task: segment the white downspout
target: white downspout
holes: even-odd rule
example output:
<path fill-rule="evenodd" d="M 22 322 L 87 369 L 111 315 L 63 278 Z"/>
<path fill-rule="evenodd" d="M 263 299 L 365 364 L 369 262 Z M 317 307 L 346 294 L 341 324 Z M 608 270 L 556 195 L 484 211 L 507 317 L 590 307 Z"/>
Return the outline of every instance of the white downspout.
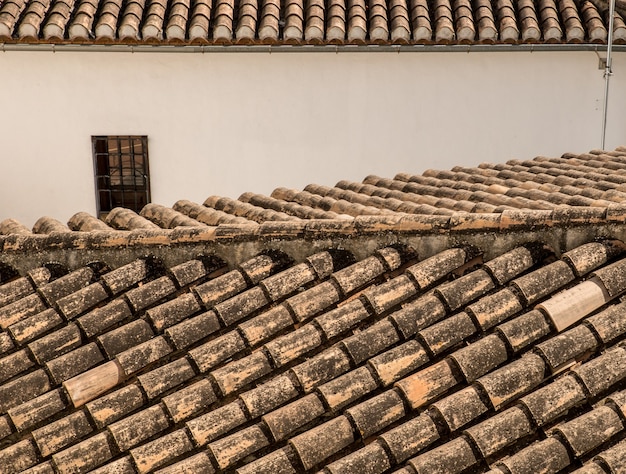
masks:
<path fill-rule="evenodd" d="M 607 122 L 610 78 L 612 74 L 612 57 L 613 35 L 614 24 L 615 0 L 610 0 L 609 15 L 609 26 L 607 46 L 607 55 L 604 75 L 605 81 L 604 106 L 603 109 L 602 134 L 601 143 L 601 149 L 604 150 L 605 146 Z"/>

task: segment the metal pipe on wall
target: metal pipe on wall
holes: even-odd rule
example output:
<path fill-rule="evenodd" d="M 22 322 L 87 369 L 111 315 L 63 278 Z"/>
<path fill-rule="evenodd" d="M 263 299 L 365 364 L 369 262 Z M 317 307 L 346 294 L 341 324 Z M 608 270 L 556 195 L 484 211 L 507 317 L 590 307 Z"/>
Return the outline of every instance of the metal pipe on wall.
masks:
<path fill-rule="evenodd" d="M 604 76 L 605 78 L 605 87 L 603 111 L 602 129 L 601 148 L 603 151 L 605 148 L 608 111 L 609 92 L 610 78 L 612 74 L 612 54 L 614 22 L 615 6 L 615 0 L 611 0 L 609 10 L 609 26 L 607 46 L 607 53 Z"/>

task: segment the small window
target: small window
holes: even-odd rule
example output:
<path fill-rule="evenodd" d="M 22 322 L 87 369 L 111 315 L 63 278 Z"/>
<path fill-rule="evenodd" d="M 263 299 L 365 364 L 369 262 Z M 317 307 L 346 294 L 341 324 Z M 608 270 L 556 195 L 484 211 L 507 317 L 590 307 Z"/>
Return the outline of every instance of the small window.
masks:
<path fill-rule="evenodd" d="M 97 211 L 100 216 L 107 213 L 116 207 L 128 208 L 138 212 L 150 201 L 150 193 L 147 140 L 147 136 L 92 136 L 95 175 Z"/>

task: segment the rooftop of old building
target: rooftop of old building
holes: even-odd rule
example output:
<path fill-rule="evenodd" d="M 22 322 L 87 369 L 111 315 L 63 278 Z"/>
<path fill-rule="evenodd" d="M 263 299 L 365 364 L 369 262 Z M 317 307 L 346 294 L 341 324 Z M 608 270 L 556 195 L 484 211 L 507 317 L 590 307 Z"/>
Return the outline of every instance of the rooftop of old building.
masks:
<path fill-rule="evenodd" d="M 562 0 L 513 0 L 491 1 L 441 0 L 346 1 L 290 0 L 283 2 L 272 0 L 200 0 L 192 3 L 187 0 L 152 0 L 148 1 L 96 0 L 71 1 L 63 0 L 1 0 L 0 5 L 0 42 L 8 44 L 40 45 L 45 44 L 190 45 L 334 45 L 349 44 L 353 45 L 430 44 L 442 45 L 465 44 L 486 45 L 509 44 L 602 44 L 607 42 L 608 6 L 601 2 Z M 618 12 L 614 25 L 615 43 L 626 43 L 626 24 Z"/>
<path fill-rule="evenodd" d="M 210 196 L 203 205 L 181 200 L 171 207 L 150 204 L 139 214 L 118 208 L 103 221 L 82 212 L 71 217 L 67 225 L 42 217 L 31 230 L 9 219 L 0 226 L 0 472 L 61 473 L 82 472 L 365 473 L 455 473 L 618 472 L 626 462 L 626 310 L 622 298 L 626 290 L 625 210 L 626 148 L 613 151 L 545 158 L 387 178 L 368 176 L 362 183 L 340 182 L 333 188 L 311 185 L 304 190 L 277 189 L 271 196 L 244 194 L 237 200 Z"/>

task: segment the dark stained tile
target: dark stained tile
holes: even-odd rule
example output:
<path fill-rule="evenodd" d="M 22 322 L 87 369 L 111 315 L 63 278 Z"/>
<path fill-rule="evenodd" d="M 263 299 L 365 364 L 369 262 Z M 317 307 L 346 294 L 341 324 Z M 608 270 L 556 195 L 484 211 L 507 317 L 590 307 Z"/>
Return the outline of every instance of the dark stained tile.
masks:
<path fill-rule="evenodd" d="M 211 273 L 218 270 L 224 266 L 224 262 L 216 258 L 201 258 L 190 260 L 170 268 L 168 272 L 179 287 L 182 288 L 196 282 Z"/>
<path fill-rule="evenodd" d="M 570 462 L 569 455 L 564 444 L 554 437 L 550 437 L 542 441 L 535 442 L 526 448 L 501 461 L 501 464 L 512 474 L 530 474 L 540 472 L 556 472 L 568 466 Z"/>
<path fill-rule="evenodd" d="M 487 272 L 483 270 L 477 270 L 452 281 L 438 286 L 435 290 L 435 294 L 442 299 L 450 311 L 454 311 L 466 304 L 485 294 L 489 291 L 496 287 L 494 282 Z"/>
<path fill-rule="evenodd" d="M 0 286 L 0 307 L 5 306 L 29 295 L 35 293 L 35 288 L 30 278 L 26 277 L 21 277 L 6 283 Z"/>
<path fill-rule="evenodd" d="M 262 280 L 272 275 L 275 271 L 279 270 L 288 263 L 285 259 L 285 255 L 276 255 L 275 259 L 268 255 L 259 255 L 239 265 L 239 269 L 243 274 L 253 285 L 257 284 Z"/>
<path fill-rule="evenodd" d="M 174 344 L 175 348 L 179 350 L 184 349 L 201 340 L 220 329 L 220 323 L 214 311 L 207 311 L 185 320 L 168 328 L 164 331 L 168 338 Z"/>
<path fill-rule="evenodd" d="M 421 344 L 414 340 L 410 340 L 402 344 L 368 360 L 368 365 L 384 387 L 396 381 L 414 371 L 424 364 L 429 360 L 428 355 L 426 351 Z"/>
<path fill-rule="evenodd" d="M 124 351 L 116 356 L 116 358 L 125 374 L 130 375 L 144 368 L 150 364 L 171 353 L 172 349 L 163 337 L 159 336 Z"/>
<path fill-rule="evenodd" d="M 590 329 L 584 325 L 580 325 L 572 329 L 557 335 L 544 342 L 537 345 L 536 349 L 544 358 L 552 370 L 555 371 L 567 363 L 596 348 L 597 344 L 596 338 Z"/>
<path fill-rule="evenodd" d="M 348 294 L 364 286 L 369 283 L 375 278 L 381 275 L 386 269 L 382 259 L 372 256 L 358 262 L 346 268 L 332 274 L 331 278 L 337 283 L 343 294 Z"/>
<path fill-rule="evenodd" d="M 107 426 L 139 408 L 143 405 L 144 401 L 142 392 L 137 384 L 130 384 L 86 404 L 86 407 L 97 428 L 101 429 Z"/>
<path fill-rule="evenodd" d="M 42 463 L 35 466 L 22 472 L 25 474 L 55 474 L 55 472 L 52 463 L 49 461 Z"/>
<path fill-rule="evenodd" d="M 617 382 L 623 380 L 626 375 L 626 351 L 619 347 L 610 349 L 601 355 L 577 368 L 571 370 L 581 382 L 588 393 L 593 397 L 598 395 L 607 390 Z"/>
<path fill-rule="evenodd" d="M 167 434 L 141 446 L 133 449 L 130 452 L 138 472 L 142 474 L 149 472 L 186 453 L 192 450 L 193 446 L 185 430 L 181 429 Z"/>
<path fill-rule="evenodd" d="M 138 379 L 144 391 L 149 399 L 153 399 L 191 379 L 196 375 L 190 364 L 186 358 L 182 357 L 151 371 L 139 376 Z"/>
<path fill-rule="evenodd" d="M 296 474 L 297 472 L 284 449 L 279 449 L 248 464 L 236 470 L 237 474 Z"/>
<path fill-rule="evenodd" d="M 134 474 L 136 473 L 130 456 L 126 456 L 114 461 L 110 462 L 99 468 L 89 471 L 92 474 L 107 474 L 111 473 L 120 474 Z"/>
<path fill-rule="evenodd" d="M 254 317 L 240 324 L 238 328 L 245 338 L 249 345 L 254 346 L 270 338 L 279 332 L 293 325 L 294 321 L 289 311 L 286 306 L 280 305 L 269 309 Z"/>
<path fill-rule="evenodd" d="M 571 269 L 567 263 L 563 261 L 557 261 L 519 278 L 513 280 L 512 284 L 525 299 L 527 305 L 534 303 L 575 279 Z"/>
<path fill-rule="evenodd" d="M 49 308 L 35 315 L 18 322 L 8 327 L 8 330 L 17 343 L 24 344 L 61 325 L 63 320 L 56 310 Z"/>
<path fill-rule="evenodd" d="M 32 435 L 42 456 L 46 457 L 73 443 L 77 440 L 89 434 L 92 430 L 86 415 L 81 410 L 46 425 L 41 428 L 32 431 Z"/>
<path fill-rule="evenodd" d="M 346 456 L 339 460 L 329 464 L 326 468 L 331 474 L 350 473 L 358 472 L 364 474 L 379 474 L 384 472 L 391 467 L 391 463 L 385 450 L 380 442 L 374 441 L 365 447 Z"/>
<path fill-rule="evenodd" d="M 50 306 L 53 306 L 55 302 L 89 285 L 95 277 L 94 271 L 88 267 L 84 267 L 67 275 L 61 277 L 43 286 L 39 287 L 38 292 Z"/>
<path fill-rule="evenodd" d="M 80 347 L 71 352 L 65 354 L 47 362 L 46 366 L 54 381 L 59 384 L 95 366 L 105 360 L 96 343 L 91 343 Z"/>
<path fill-rule="evenodd" d="M 505 340 L 513 352 L 517 352 L 527 347 L 536 341 L 547 335 L 551 332 L 551 328 L 546 319 L 543 313 L 537 310 L 532 310 L 509 321 L 498 326 L 497 331 Z"/>
<path fill-rule="evenodd" d="M 510 401 L 531 390 L 539 385 L 544 379 L 546 368 L 546 364 L 540 356 L 533 354 L 527 354 L 521 358 L 494 371 L 480 378 L 476 382 L 486 394 L 494 409 L 498 409 Z"/>
<path fill-rule="evenodd" d="M 82 472 L 86 472 L 93 469 L 110 460 L 113 456 L 110 436 L 107 432 L 103 432 L 78 443 L 52 456 L 54 464 L 60 473 Z"/>
<path fill-rule="evenodd" d="M 241 425 L 247 421 L 247 417 L 243 406 L 240 402 L 236 401 L 227 404 L 189 421 L 186 424 L 196 444 L 200 446 L 203 446 L 227 433 L 233 429 Z"/>
<path fill-rule="evenodd" d="M 520 403 L 524 405 L 537 425 L 541 426 L 551 421 L 564 414 L 571 408 L 581 403 L 585 400 L 585 394 L 581 385 L 572 375 L 566 375 L 551 383 L 521 398 Z"/>
<path fill-rule="evenodd" d="M 353 422 L 362 438 L 367 438 L 377 432 L 394 422 L 402 418 L 405 414 L 404 402 L 402 398 L 397 390 L 391 389 L 356 405 L 346 410 L 345 413 Z"/>
<path fill-rule="evenodd" d="M 296 386 L 292 380 L 288 375 L 283 375 L 274 378 L 267 382 L 247 392 L 242 393 L 239 397 L 245 406 L 252 419 L 256 418 L 272 410 L 290 400 L 298 396 L 298 391 Z"/>
<path fill-rule="evenodd" d="M 27 345 L 37 361 L 42 364 L 79 347 L 82 341 L 79 328 L 75 324 L 71 323 L 65 327 L 32 342 Z"/>
<path fill-rule="evenodd" d="M 14 349 L 15 345 L 10 335 L 6 332 L 0 332 L 0 354 L 4 354 Z"/>
<path fill-rule="evenodd" d="M 327 339 L 331 339 L 347 331 L 348 329 L 370 317 L 370 314 L 361 299 L 356 299 L 344 304 L 333 310 L 327 312 L 315 318 L 316 325 L 320 327 Z"/>
<path fill-rule="evenodd" d="M 155 472 L 159 474 L 180 474 L 178 473 L 187 474 L 198 473 L 213 474 L 215 471 L 207 452 L 200 452 L 196 454 Z"/>
<path fill-rule="evenodd" d="M 334 346 L 325 350 L 313 357 L 295 366 L 291 370 L 303 390 L 307 393 L 314 389 L 318 385 L 333 379 L 350 370 L 350 360 L 347 354 L 337 346 Z"/>
<path fill-rule="evenodd" d="M 293 438 L 289 442 L 296 452 L 301 462 L 305 469 L 310 469 L 350 444 L 354 441 L 354 436 L 351 424 L 345 416 L 339 416 Z"/>
<path fill-rule="evenodd" d="M 386 318 L 342 341 L 341 343 L 352 359 L 353 363 L 357 365 L 381 352 L 399 341 L 399 337 L 395 328 L 390 319 Z"/>
<path fill-rule="evenodd" d="M 215 310 L 225 326 L 229 326 L 252 314 L 254 312 L 269 304 L 269 301 L 263 290 L 259 287 L 255 287 L 214 306 Z"/>
<path fill-rule="evenodd" d="M 250 383 L 271 372 L 271 365 L 267 356 L 263 351 L 259 350 L 243 358 L 232 362 L 219 369 L 212 371 L 211 374 L 218 386 L 222 394 L 225 396 L 241 389 Z"/>
<path fill-rule="evenodd" d="M 464 433 L 470 438 L 477 447 L 481 455 L 486 458 L 490 457 L 507 446 L 532 433 L 533 427 L 530 421 L 523 410 L 516 405 L 506 410 L 473 426 L 469 427 Z"/>
<path fill-rule="evenodd" d="M 30 428 L 62 411 L 66 408 L 66 404 L 61 394 L 61 391 L 57 389 L 43 394 L 16 407 L 9 410 L 8 413 L 11 421 L 18 431 L 23 431 Z"/>
<path fill-rule="evenodd" d="M 212 443 L 208 444 L 208 449 L 216 460 L 219 468 L 224 469 L 228 468 L 247 456 L 269 445 L 270 442 L 259 426 L 253 425 Z"/>
<path fill-rule="evenodd" d="M 624 441 L 621 441 L 608 449 L 598 454 L 595 459 L 604 465 L 614 472 L 620 472 L 626 465 L 626 456 L 624 450 L 626 446 Z M 593 474 L 593 471 L 590 470 L 589 474 Z M 602 470 L 603 474 L 606 471 Z"/>
<path fill-rule="evenodd" d="M 380 438 L 387 447 L 396 463 L 400 463 L 413 456 L 432 443 L 439 439 L 439 433 L 435 424 L 431 418 L 427 413 L 423 413 L 418 416 L 380 435 Z"/>
<path fill-rule="evenodd" d="M 200 346 L 189 351 L 189 355 L 201 372 L 205 372 L 215 367 L 220 363 L 226 360 L 236 354 L 242 351 L 246 348 L 244 340 L 237 331 L 231 331 L 221 336 L 216 338 Z"/>
<path fill-rule="evenodd" d="M 606 472 L 600 465 L 595 462 L 588 462 L 590 463 L 586 464 L 582 467 L 572 472 L 576 474 L 606 474 Z"/>
<path fill-rule="evenodd" d="M 108 358 L 113 358 L 118 354 L 137 345 L 145 342 L 151 339 L 154 335 L 153 331 L 148 323 L 142 319 L 138 319 L 102 335 L 98 337 L 98 341 L 103 349 Z"/>
<path fill-rule="evenodd" d="M 423 290 L 429 287 L 444 277 L 453 270 L 462 266 L 466 260 L 466 252 L 460 248 L 454 248 L 442 252 L 419 263 L 407 269 L 407 273 L 414 279 L 419 288 Z"/>
<path fill-rule="evenodd" d="M 145 409 L 139 412 L 114 423 L 108 425 L 107 429 L 111 434 L 117 446 L 121 451 L 125 451 L 137 445 L 169 427 L 169 423 L 166 412 L 162 405 L 158 404 Z"/>
<path fill-rule="evenodd" d="M 27 350 L 24 349 L 13 353 L 0 359 L 0 383 L 5 381 L 26 370 L 35 365 L 31 359 Z"/>
<path fill-rule="evenodd" d="M 146 311 L 146 315 L 156 330 L 160 332 L 190 316 L 201 311 L 200 305 L 193 294 L 187 293 L 172 300 L 150 309 Z"/>
<path fill-rule="evenodd" d="M 523 272 L 531 268 L 535 263 L 536 258 L 531 249 L 524 247 L 519 247 L 508 252 L 485 263 L 484 266 L 486 270 L 492 277 L 497 284 L 504 285 Z"/>
<path fill-rule="evenodd" d="M 626 312 L 626 304 L 620 303 L 609 307 L 605 310 L 597 314 L 586 319 L 585 323 L 592 327 L 594 331 L 594 333 L 598 335 L 603 344 L 607 344 L 611 343 L 617 338 L 626 332 L 626 319 L 624 315 Z"/>
<path fill-rule="evenodd" d="M 87 337 L 92 337 L 105 331 L 118 323 L 131 318 L 131 311 L 126 301 L 122 298 L 118 298 L 103 306 L 93 310 L 77 319 L 77 323 L 85 333 Z"/>
<path fill-rule="evenodd" d="M 403 306 L 403 308 L 391 314 L 390 317 L 399 329 L 404 338 L 408 338 L 414 336 L 418 331 L 435 323 L 443 318 L 447 314 L 446 309 L 440 299 L 432 294 L 427 294 Z"/>
<path fill-rule="evenodd" d="M 90 285 L 57 300 L 56 304 L 61 314 L 67 319 L 72 319 L 89 309 L 104 301 L 108 298 L 108 294 L 102 283 L 97 282 Z"/>
<path fill-rule="evenodd" d="M 417 288 L 411 279 L 406 275 L 402 275 L 372 288 L 368 289 L 363 293 L 363 297 L 367 300 L 377 314 L 381 314 L 417 294 Z"/>
<path fill-rule="evenodd" d="M 478 324 L 483 331 L 487 330 L 511 317 L 521 311 L 523 307 L 516 294 L 507 287 L 495 293 L 484 297 L 466 307 L 465 310 Z"/>
<path fill-rule="evenodd" d="M 402 391 L 404 397 L 411 408 L 416 409 L 422 406 L 446 392 L 459 383 L 454 373 L 452 365 L 447 359 L 441 361 L 415 373 L 399 381 L 394 385 Z"/>
<path fill-rule="evenodd" d="M 247 283 L 242 273 L 236 269 L 232 271 L 201 284 L 194 287 L 193 291 L 196 293 L 206 308 L 211 308 L 216 304 L 229 298 L 239 293 L 247 288 Z"/>
<path fill-rule="evenodd" d="M 465 437 L 462 436 L 457 438 L 412 459 L 408 462 L 410 466 L 414 468 L 418 474 L 436 474 L 434 473 L 447 474 L 460 473 L 477 462 L 476 456 L 473 451 L 468 441 Z"/>
<path fill-rule="evenodd" d="M 207 379 L 202 379 L 186 387 L 162 398 L 162 402 L 166 408 L 169 415 L 176 424 L 189 418 L 210 407 L 217 399 L 211 384 Z"/>
<path fill-rule="evenodd" d="M 624 429 L 623 423 L 615 410 L 608 406 L 601 406 L 566 423 L 561 424 L 555 428 L 555 432 L 559 433 L 569 446 L 573 452 L 575 456 L 579 457 L 599 446 Z"/>
<path fill-rule="evenodd" d="M 139 259 L 106 273 L 101 276 L 100 280 L 111 293 L 111 294 L 116 295 L 127 290 L 148 277 L 150 269 L 148 263 L 143 259 Z"/>
<path fill-rule="evenodd" d="M 277 301 L 294 292 L 305 285 L 311 282 L 316 278 L 316 274 L 309 264 L 302 263 L 262 280 L 258 285 L 265 290 L 271 301 Z"/>
<path fill-rule="evenodd" d="M 0 465 L 5 466 L 10 466 L 18 472 L 29 468 L 37 464 L 39 458 L 37 450 L 33 441 L 25 439 L 0 450 Z"/>
<path fill-rule="evenodd" d="M 453 359 L 468 382 L 472 382 L 478 378 L 504 362 L 508 359 L 507 349 L 505 344 L 499 336 L 494 333 L 455 351 L 450 357 Z"/>
<path fill-rule="evenodd" d="M 39 294 L 32 294 L 0 308 L 0 328 L 4 329 L 18 322 L 35 315 L 43 311 L 47 308 L 43 300 Z"/>
<path fill-rule="evenodd" d="M 455 431 L 471 422 L 489 410 L 489 406 L 482 399 L 476 387 L 471 386 L 447 396 L 431 404 L 430 408 L 433 419 L 439 419 L 443 421 L 448 430 Z"/>
<path fill-rule="evenodd" d="M 137 312 L 155 304 L 174 293 L 176 289 L 175 285 L 171 278 L 167 276 L 164 276 L 133 289 L 123 294 L 129 305 L 134 312 Z"/>
<path fill-rule="evenodd" d="M 626 287 L 626 278 L 624 275 L 626 268 L 626 259 L 623 259 L 594 271 L 593 276 L 597 277 L 601 282 L 609 296 L 613 297 L 623 292 Z"/>
<path fill-rule="evenodd" d="M 332 411 L 337 411 L 367 394 L 375 390 L 379 386 L 368 368 L 361 367 L 338 377 L 320 386 L 318 390 L 324 401 Z"/>
<path fill-rule="evenodd" d="M 460 312 L 441 321 L 427 328 L 421 330 L 418 334 L 420 339 L 433 355 L 437 355 L 455 346 L 476 332 L 476 327 L 470 316 L 464 312 Z"/>
<path fill-rule="evenodd" d="M 314 316 L 340 300 L 339 288 L 332 281 L 326 281 L 288 299 L 286 304 L 290 309 L 292 313 L 298 321 L 304 321 L 308 320 Z"/>
<path fill-rule="evenodd" d="M 577 276 L 582 276 L 605 264 L 610 259 L 620 252 L 617 248 L 598 242 L 592 242 L 587 244 L 582 245 L 563 254 L 562 259 L 569 263 L 575 271 Z"/>

